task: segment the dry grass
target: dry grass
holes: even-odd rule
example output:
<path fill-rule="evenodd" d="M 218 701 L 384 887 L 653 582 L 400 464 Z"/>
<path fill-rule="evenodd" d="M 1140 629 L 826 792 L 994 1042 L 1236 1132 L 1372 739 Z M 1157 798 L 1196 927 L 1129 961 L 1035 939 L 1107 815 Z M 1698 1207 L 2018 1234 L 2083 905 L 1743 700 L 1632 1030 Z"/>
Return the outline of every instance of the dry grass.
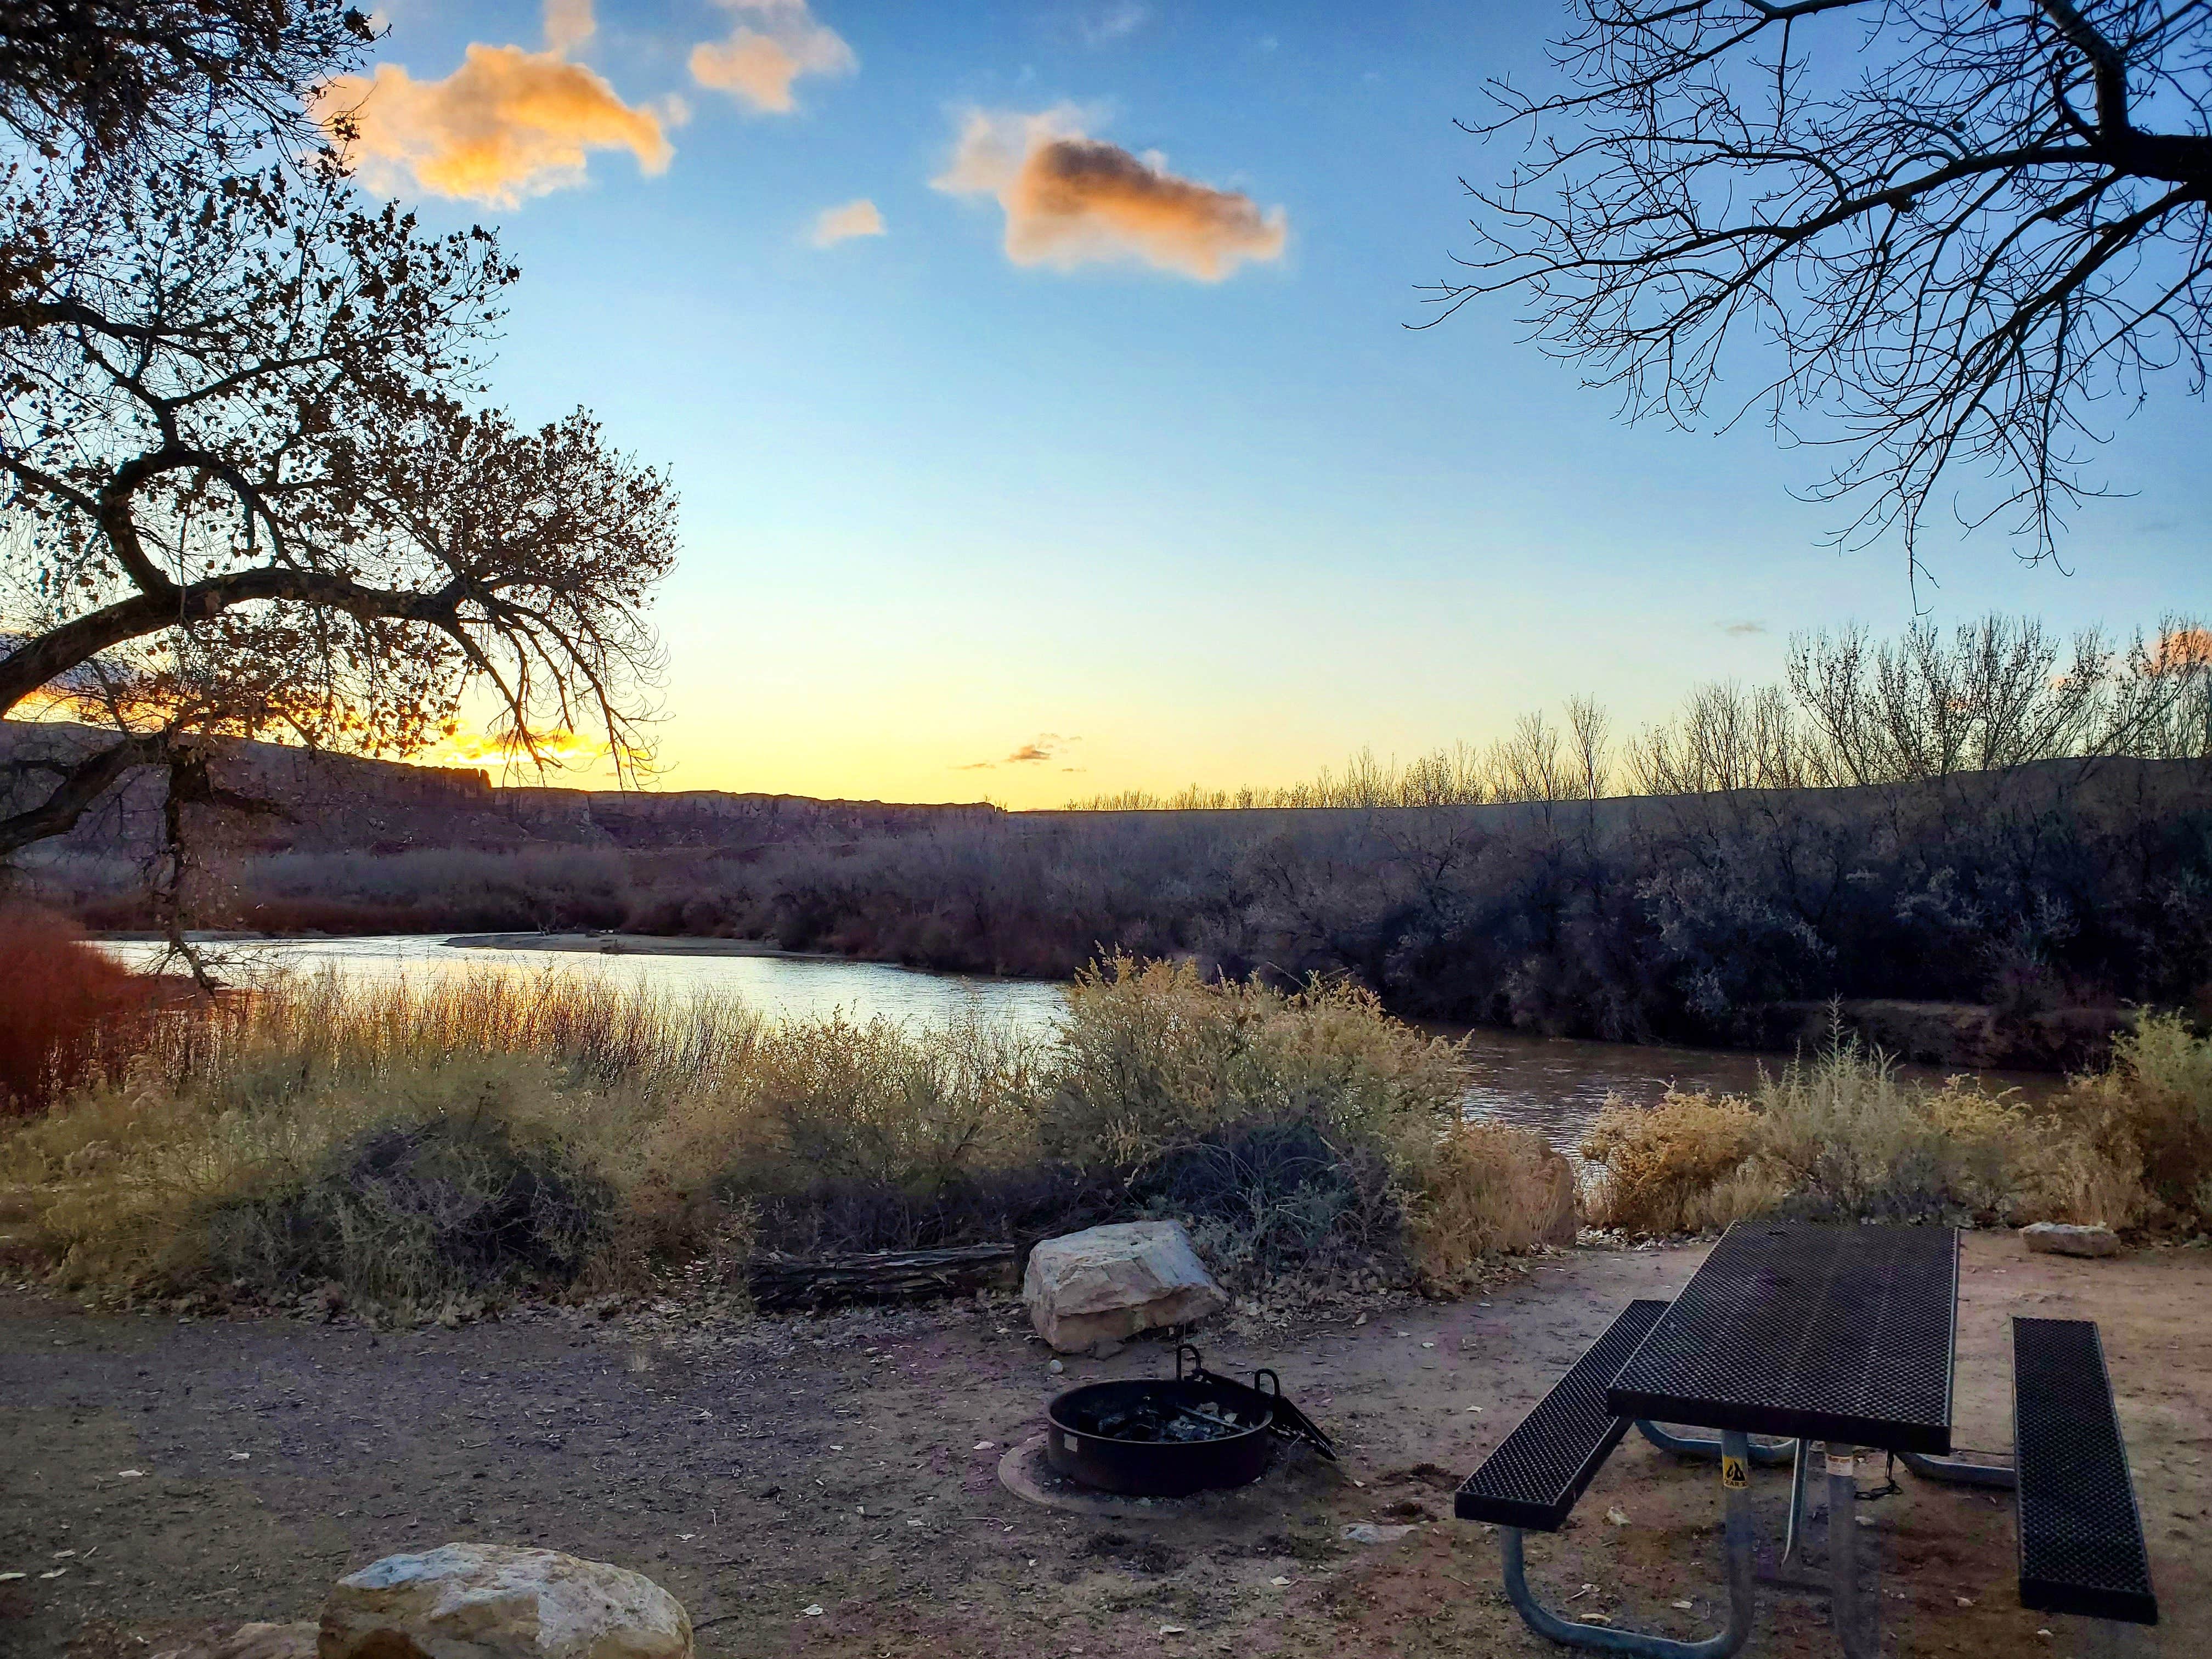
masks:
<path fill-rule="evenodd" d="M 1594 1219 L 1601 1225 L 1652 1235 L 1712 1231 L 1773 1203 L 1780 1194 L 1759 1188 L 1747 1168 L 1759 1143 L 1761 1123 L 1751 1104 L 1737 1097 L 1670 1091 L 1657 1106 L 1643 1109 L 1615 1098 L 1608 1103 L 1581 1147 L 1584 1157 L 1602 1164 L 1604 1171 L 1595 1193 Z"/>
<path fill-rule="evenodd" d="M 1763 1076 L 1751 1097 L 1675 1093 L 1650 1110 L 1610 1103 L 1584 1142 L 1583 1154 L 1604 1165 L 1594 1208 L 1599 1224 L 1638 1234 L 1711 1232 L 1744 1217 L 1775 1212 L 1826 1220 L 1876 1219 L 2014 1224 L 2051 1219 L 2129 1224 L 2143 1212 L 2142 1163 L 2117 1125 L 2142 1091 L 2117 1063 L 2112 1073 L 2075 1081 L 2074 1097 L 2040 1113 L 1964 1077 L 1933 1088 L 1903 1082 L 1886 1058 L 1840 1038 L 1817 1056 Z M 2080 1104 L 2090 1097 L 2104 1103 L 2093 1115 Z"/>
<path fill-rule="evenodd" d="M 380 986 L 293 980 L 165 1018 L 48 1114 L 0 1139 L 0 1210 L 34 1266 L 59 1283 L 120 1295 L 173 1295 L 215 1284 L 271 1301 L 324 1291 L 399 1310 L 570 1289 L 641 1285 L 675 1267 L 732 1275 L 754 1248 L 872 1248 L 1039 1235 L 1113 1218 L 1163 1212 L 1191 1218 L 1225 1273 L 1247 1283 L 1285 1273 L 1457 1274 L 1480 1255 L 1528 1246 L 1549 1215 L 1557 1170 L 1534 1136 L 1491 1126 L 1455 1127 L 1461 1055 L 1389 1018 L 1366 993 L 1316 984 L 1295 994 L 1202 981 L 1188 969 L 1109 963 L 1073 985 L 1057 1037 L 1030 1040 L 980 1024 L 925 1030 L 837 1019 L 775 1024 L 727 1003 L 672 1001 L 544 973 Z"/>
<path fill-rule="evenodd" d="M 2075 1079 L 2063 1105 L 2098 1154 L 2114 1165 L 2141 1170 L 2130 1218 L 2162 1228 L 2199 1232 L 2212 1230 L 2212 1038 L 2200 1037 L 2179 1016 L 2153 1016 L 2140 1020 L 2135 1031 L 2115 1040 L 2112 1060 L 2105 1071 Z"/>

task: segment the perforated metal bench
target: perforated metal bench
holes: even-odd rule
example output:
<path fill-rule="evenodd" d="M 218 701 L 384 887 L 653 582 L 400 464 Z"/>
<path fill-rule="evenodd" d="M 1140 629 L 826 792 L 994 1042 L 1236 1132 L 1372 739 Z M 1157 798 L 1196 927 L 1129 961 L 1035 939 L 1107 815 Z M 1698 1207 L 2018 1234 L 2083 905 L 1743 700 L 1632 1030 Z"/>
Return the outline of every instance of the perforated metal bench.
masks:
<path fill-rule="evenodd" d="M 1606 1403 L 1606 1389 L 1670 1304 L 1661 1300 L 1634 1301 L 1457 1490 L 1454 1514 L 1461 1519 L 1499 1526 L 1508 1597 L 1532 1630 L 1564 1644 L 1652 1659 L 1723 1659 L 1739 1651 L 1751 1632 L 1753 1595 L 1750 1511 L 1741 1474 L 1753 1456 L 1747 1436 L 1730 1431 L 1721 1437 L 1724 1470 L 1734 1466 L 1728 1492 L 1726 1526 L 1730 1601 L 1728 1626 L 1711 1638 L 1686 1641 L 1566 1620 L 1536 1603 L 1526 1583 L 1523 1546 L 1525 1531 L 1557 1532 L 1630 1427 L 1632 1419 L 1613 1415 Z"/>
<path fill-rule="evenodd" d="M 2097 1326 L 2092 1322 L 2015 1316 L 2014 1406 L 2021 1597 L 2031 1609 L 2154 1625 L 2158 1619 L 2138 1510 Z"/>

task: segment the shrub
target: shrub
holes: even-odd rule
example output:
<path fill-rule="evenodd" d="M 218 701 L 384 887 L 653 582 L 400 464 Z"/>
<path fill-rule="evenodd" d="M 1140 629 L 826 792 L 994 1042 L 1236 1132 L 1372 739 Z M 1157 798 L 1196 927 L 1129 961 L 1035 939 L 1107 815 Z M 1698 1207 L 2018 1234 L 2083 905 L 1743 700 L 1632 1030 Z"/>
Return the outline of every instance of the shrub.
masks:
<path fill-rule="evenodd" d="M 1499 1255 L 1522 1253 L 1545 1241 L 1556 1215 L 1577 1208 L 1574 1172 L 1535 1131 L 1486 1120 L 1462 1122 L 1436 1139 L 1412 1173 L 1407 1245 L 1417 1275 L 1432 1286 L 1463 1282 L 1479 1261 Z"/>
<path fill-rule="evenodd" d="M 2021 1224 L 2045 1218 L 2125 1223 L 2136 1206 L 2134 1170 L 2101 1150 L 2065 1114 L 2033 1113 L 2009 1095 L 1991 1093 L 1960 1077 L 1934 1089 L 1903 1082 L 1887 1058 L 1838 1036 L 1819 1055 L 1763 1075 L 1751 1098 L 1672 1093 L 1649 1111 L 1612 1102 L 1583 1143 L 1584 1156 L 1604 1164 L 1597 1212 L 1602 1224 L 1647 1235 L 1717 1231 L 1741 1218 L 1773 1211 L 1814 1219 Z"/>
<path fill-rule="evenodd" d="M 2197 1037 L 2180 1016 L 2148 1014 L 2114 1042 L 2112 1062 L 2103 1072 L 2075 1079 L 2063 1107 L 2076 1116 L 2102 1156 L 2140 1171 L 2139 1218 L 2200 1231 L 2212 1226 L 2212 1038 Z"/>
<path fill-rule="evenodd" d="M 1260 983 L 1210 981 L 1188 962 L 1138 962 L 1122 956 L 1088 969 L 1075 980 L 1055 1045 L 1040 1136 L 1049 1151 L 1136 1167 L 1171 1142 L 1232 1123 L 1308 1122 L 1336 1142 L 1362 1141 L 1386 1149 L 1396 1164 L 1455 1121 L 1466 1080 L 1461 1045 L 1425 1036 L 1386 1012 L 1373 993 L 1346 981 L 1316 979 L 1288 994 Z"/>
<path fill-rule="evenodd" d="M 1373 1147 L 1334 1145 L 1313 1121 L 1261 1121 L 1218 1127 L 1172 1144 L 1129 1180 L 1129 1194 L 1149 1212 L 1188 1219 L 1200 1249 L 1224 1276 L 1240 1283 L 1291 1272 L 1354 1271 L 1401 1256 L 1401 1198 L 1389 1164 Z"/>
<path fill-rule="evenodd" d="M 88 946 L 75 925 L 50 912 L 27 907 L 0 906 L 0 1115 L 41 1110 L 53 1097 L 82 1081 L 99 1057 L 104 1032 L 113 1039 L 118 1024 L 145 1018 L 155 988 Z"/>
<path fill-rule="evenodd" d="M 266 1297 L 289 1297 L 329 1281 L 345 1285 L 355 1297 L 394 1307 L 434 1306 L 459 1298 L 565 1287 L 575 1282 L 604 1249 L 615 1201 L 608 1182 L 583 1170 L 557 1140 L 523 1135 L 498 1115 L 481 1113 L 379 1126 L 335 1146 L 305 1179 L 277 1183 L 273 1190 L 209 1205 L 204 1222 L 210 1265 L 218 1276 Z"/>
<path fill-rule="evenodd" d="M 1759 1143 L 1759 1119 L 1750 1104 L 1736 1097 L 1669 1091 L 1658 1105 L 1644 1109 L 1614 1097 L 1605 1107 L 1581 1146 L 1583 1157 L 1605 1166 L 1595 1195 L 1594 1218 L 1605 1226 L 1656 1235 L 1714 1231 L 1765 1206 L 1776 1195 L 1761 1188 L 1747 1170 Z"/>
<path fill-rule="evenodd" d="M 1073 988 L 1061 1030 L 1047 1042 L 975 1024 L 925 1030 L 838 1018 L 773 1025 L 727 1004 L 672 1002 L 556 976 L 459 975 L 419 986 L 283 980 L 153 1027 L 126 1070 L 88 1082 L 44 1118 L 0 1140 L 0 1203 L 58 1282 L 121 1292 L 167 1294 L 216 1279 L 274 1298 L 335 1281 L 354 1299 L 396 1310 L 563 1287 L 641 1285 L 674 1266 L 731 1279 L 750 1250 L 839 1251 L 1016 1240 L 1141 1215 L 1187 1216 L 1223 1273 L 1249 1285 L 1285 1273 L 1452 1277 L 1478 1256 L 1534 1243 L 1556 1200 L 1556 1161 L 1527 1133 L 1459 1122 L 1460 1052 L 1393 1020 L 1367 993 L 1316 983 L 1294 993 L 1203 981 L 1191 968 L 1110 963 Z"/>

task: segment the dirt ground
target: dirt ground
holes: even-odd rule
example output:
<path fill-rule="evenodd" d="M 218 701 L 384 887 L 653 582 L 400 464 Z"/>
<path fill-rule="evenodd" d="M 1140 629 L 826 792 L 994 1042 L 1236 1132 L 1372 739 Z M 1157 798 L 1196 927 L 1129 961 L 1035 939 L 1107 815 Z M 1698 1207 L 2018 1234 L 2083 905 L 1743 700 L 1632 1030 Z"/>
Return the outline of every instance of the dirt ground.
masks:
<path fill-rule="evenodd" d="M 380 1556 L 455 1540 L 544 1545 L 643 1571 L 684 1601 L 705 1656 L 1322 1656 L 1553 1654 L 1504 1603 L 1493 1533 L 1450 1519 L 1450 1490 L 1627 1300 L 1679 1286 L 1702 1250 L 1573 1251 L 1480 1296 L 1242 1338 L 1200 1334 L 1210 1365 L 1231 1372 L 1267 1363 L 1344 1449 L 1340 1469 L 1292 1453 L 1258 1485 L 1159 1519 L 1103 1522 L 1034 1507 L 997 1484 L 1000 1449 L 1036 1431 L 1047 1395 L 1077 1380 L 1166 1371 L 1170 1351 L 1151 1342 L 1054 1376 L 1014 1306 L 697 1324 L 674 1310 L 610 1317 L 542 1311 L 479 1325 L 379 1334 L 344 1323 L 97 1316 L 21 1291 L 0 1297 L 0 1653 L 112 1659 L 241 1620 L 313 1618 L 329 1581 Z M 2020 1607 L 2009 1499 L 1904 1480 L 1901 1494 L 1861 1505 L 1880 1562 L 1885 1654 L 2212 1653 L 2205 1457 L 2212 1433 L 2212 1252 L 2186 1249 L 2096 1263 L 2028 1256 L 2010 1235 L 1967 1238 L 1957 1383 L 1960 1446 L 2002 1452 L 2009 1444 L 2009 1315 L 2027 1311 L 2098 1319 L 2114 1374 L 2166 1623 L 2106 1650 L 2090 1626 Z M 1710 1627 L 1717 1587 L 1717 1480 L 1631 1437 L 1601 1474 L 1565 1534 L 1530 1542 L 1531 1573 L 1550 1600 L 1681 1636 Z M 1764 1589 L 1751 1654 L 1830 1654 L 1837 1650 L 1819 1601 Z M 1778 1534 L 1788 1477 L 1777 1470 L 1755 1480 L 1765 1531 Z M 1414 1525 L 1396 1542 L 1363 1545 L 1343 1535 L 1357 1522 Z"/>

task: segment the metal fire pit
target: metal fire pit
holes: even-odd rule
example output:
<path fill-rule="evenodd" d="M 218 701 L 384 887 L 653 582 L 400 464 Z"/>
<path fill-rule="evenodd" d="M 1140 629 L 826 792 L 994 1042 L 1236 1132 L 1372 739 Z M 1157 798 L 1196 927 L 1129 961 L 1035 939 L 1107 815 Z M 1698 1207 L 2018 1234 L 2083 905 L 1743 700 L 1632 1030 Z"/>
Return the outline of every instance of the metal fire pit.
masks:
<path fill-rule="evenodd" d="M 1300 1439 L 1332 1461 L 1335 1452 L 1328 1437 L 1283 1397 L 1276 1374 L 1262 1368 L 1249 1386 L 1206 1370 L 1196 1348 L 1184 1344 L 1176 1349 L 1174 1379 L 1114 1381 L 1082 1386 L 1056 1395 L 1048 1407 L 1047 1454 L 1053 1468 L 1067 1479 L 1100 1490 L 1129 1496 L 1181 1497 L 1200 1490 L 1249 1485 L 1263 1473 L 1276 1437 Z"/>

